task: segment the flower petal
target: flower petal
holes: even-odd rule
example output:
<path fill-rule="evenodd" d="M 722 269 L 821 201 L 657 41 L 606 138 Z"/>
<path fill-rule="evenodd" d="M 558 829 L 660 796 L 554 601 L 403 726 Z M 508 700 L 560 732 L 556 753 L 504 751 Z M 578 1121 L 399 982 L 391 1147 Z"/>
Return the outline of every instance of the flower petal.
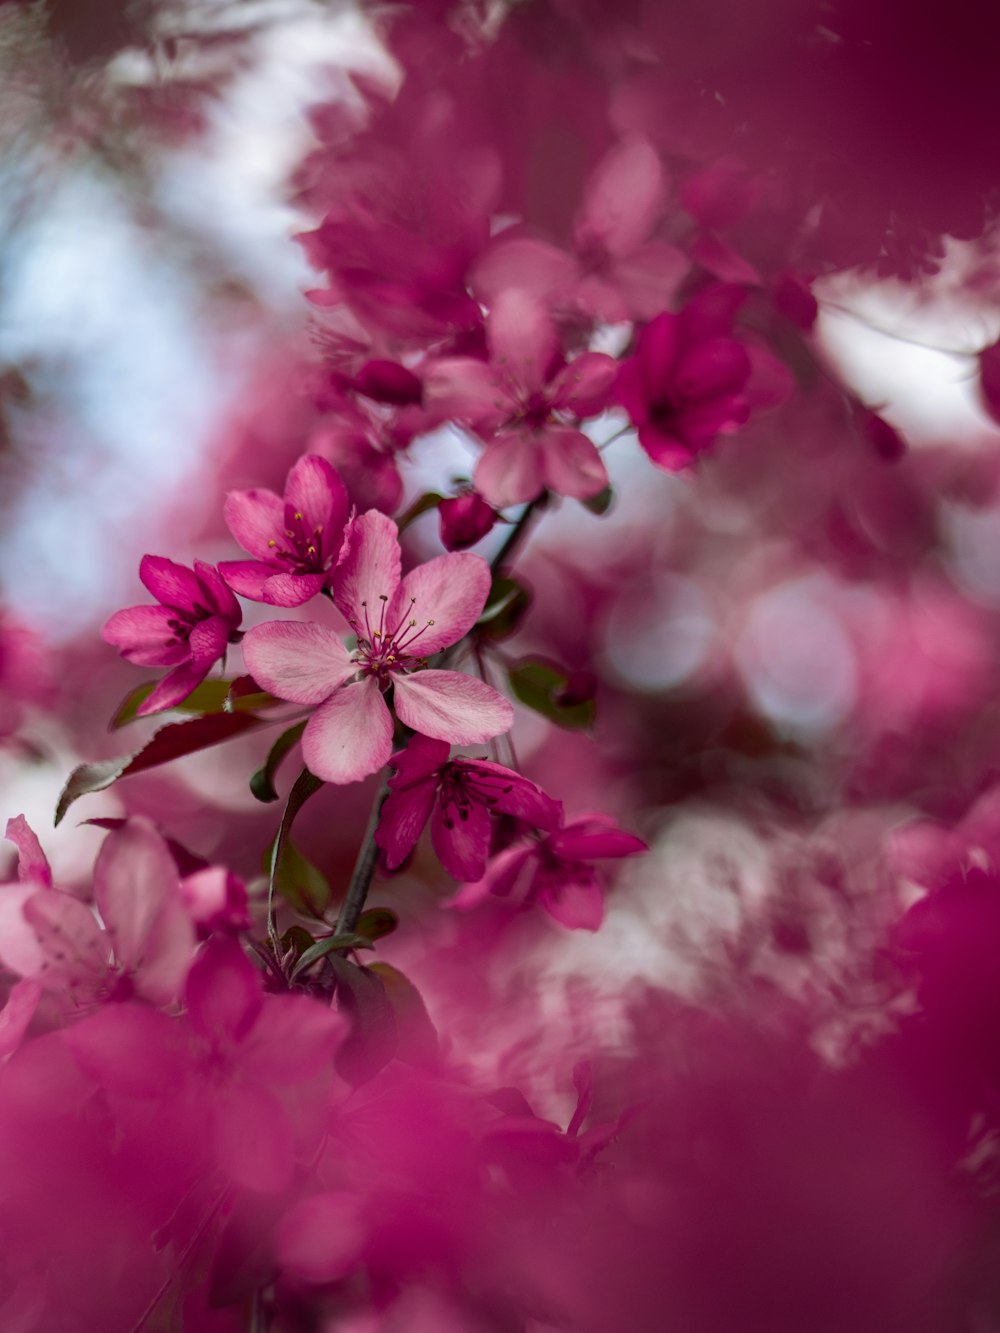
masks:
<path fill-rule="evenodd" d="M 648 845 L 640 838 L 624 830 L 609 816 L 593 815 L 582 817 L 553 835 L 548 842 L 550 847 L 557 857 L 575 860 L 618 858 L 636 854 L 648 850 Z"/>
<path fill-rule="evenodd" d="M 431 819 L 431 836 L 434 849 L 443 868 L 458 881 L 476 881 L 484 875 L 490 844 L 490 818 L 486 807 L 475 801 L 460 812 L 450 806 L 445 808 L 438 800 Z"/>
<path fill-rule="evenodd" d="M 192 665 L 209 667 L 225 653 L 229 635 L 229 623 L 220 616 L 214 616 L 206 620 L 198 622 L 191 631 L 188 642 Z"/>
<path fill-rule="evenodd" d="M 680 349 L 680 341 L 677 315 L 666 312 L 655 317 L 645 328 L 639 338 L 635 361 L 638 372 L 639 385 L 643 398 L 647 401 L 658 401 L 667 388 L 667 381 L 672 379 L 672 370 Z"/>
<path fill-rule="evenodd" d="M 237 600 L 216 567 L 200 560 L 195 559 L 194 564 L 194 571 L 202 586 L 207 598 L 206 607 L 229 621 L 232 627 L 238 626 L 242 618 L 242 610 Z"/>
<path fill-rule="evenodd" d="M 275 541 L 284 544 L 284 503 L 276 494 L 268 489 L 255 488 L 245 491 L 235 491 L 227 493 L 223 509 L 224 519 L 234 538 L 243 549 L 259 559 L 267 561 L 272 557 L 273 549 L 268 543 Z"/>
<path fill-rule="evenodd" d="M 685 349 L 679 357 L 674 371 L 673 382 L 677 397 L 688 401 L 720 396 L 739 392 L 745 385 L 751 370 L 750 360 L 746 349 L 733 339 L 711 338 L 698 342 Z"/>
<path fill-rule="evenodd" d="M 604 904 L 603 895 L 595 873 L 584 867 L 573 867 L 573 872 L 563 875 L 551 872 L 545 875 L 539 889 L 537 902 L 557 921 L 568 928 L 595 931 L 601 926 L 604 915 Z"/>
<path fill-rule="evenodd" d="M 6 826 L 4 837 L 16 847 L 18 852 L 18 880 L 23 881 L 31 881 L 44 886 L 51 886 L 53 881 L 50 866 L 37 836 L 22 814 L 8 819 Z"/>
<path fill-rule="evenodd" d="M 436 776 L 432 775 L 390 793 L 383 805 L 375 835 L 375 843 L 385 852 L 385 864 L 389 870 L 396 869 L 413 850 L 433 809 L 437 785 Z"/>
<path fill-rule="evenodd" d="M 315 454 L 305 454 L 289 470 L 285 488 L 285 505 L 302 514 L 306 531 L 310 534 L 319 536 L 324 556 L 329 557 L 338 554 L 344 526 L 349 512 L 349 501 L 346 489 L 338 473 L 327 460 Z"/>
<path fill-rule="evenodd" d="M 487 318 L 487 339 L 493 363 L 500 369 L 502 380 L 513 380 L 519 390 L 527 395 L 540 390 L 547 380 L 555 357 L 559 349 L 559 341 L 552 319 L 540 301 L 522 289 L 512 288 L 499 293 Z"/>
<path fill-rule="evenodd" d="M 327 575 L 320 573 L 295 574 L 284 572 L 270 576 L 263 585 L 261 599 L 265 604 L 286 608 L 296 607 L 304 604 L 317 594 L 328 581 Z"/>
<path fill-rule="evenodd" d="M 450 553 L 432 559 L 416 567 L 404 578 L 390 604 L 385 623 L 393 632 L 399 624 L 404 628 L 393 636 L 408 654 L 427 657 L 463 638 L 480 616 L 489 594 L 491 579 L 488 563 L 481 557 L 471 553 Z"/>
<path fill-rule="evenodd" d="M 343 784 L 358 781 L 382 768 L 391 756 L 393 728 L 392 717 L 374 678 L 368 677 L 341 688 L 319 708 L 307 724 L 302 739 L 302 752 L 306 765 L 315 776 L 332 783 Z"/>
<path fill-rule="evenodd" d="M 111 940 L 117 962 L 133 973 L 143 961 L 153 926 L 167 903 L 172 900 L 179 904 L 178 875 L 175 862 L 165 842 L 147 822 L 134 818 L 108 834 L 97 857 L 94 872 L 94 898 Z M 193 947 L 193 930 L 189 936 Z"/>
<path fill-rule="evenodd" d="M 598 494 L 608 486 L 608 474 L 600 454 L 593 442 L 581 432 L 565 427 L 557 427 L 547 430 L 542 438 L 544 475 L 546 486 L 556 494 L 577 499 L 586 499 Z"/>
<path fill-rule="evenodd" d="M 536 827 L 548 830 L 557 827 L 561 813 L 561 803 L 552 799 L 535 784 L 514 771 L 492 761 L 457 758 L 454 762 L 455 767 L 461 770 L 464 784 L 471 795 L 489 804 L 494 811 L 515 816 L 530 822 Z"/>
<path fill-rule="evenodd" d="M 394 683 L 394 703 L 396 714 L 404 724 L 427 736 L 460 744 L 481 743 L 510 729 L 514 715 L 511 703 L 485 683 L 453 671 L 441 670 L 425 670 L 409 676 L 397 676 Z"/>
<path fill-rule="evenodd" d="M 538 497 L 545 488 L 540 447 L 534 436 L 511 432 L 496 437 L 486 448 L 480 457 L 473 475 L 474 485 L 481 495 L 496 508 L 527 502 Z"/>
<path fill-rule="evenodd" d="M 433 363 L 425 376 L 425 391 L 428 408 L 441 417 L 468 424 L 479 433 L 489 435 L 517 411 L 517 401 L 501 383 L 496 370 L 483 361 L 463 356 L 459 358 L 444 358 Z"/>
<path fill-rule="evenodd" d="M 570 409 L 579 419 L 595 415 L 604 409 L 608 404 L 611 389 L 618 371 L 618 364 L 614 358 L 602 353 L 586 352 L 576 358 L 562 371 L 553 387 L 552 409 Z"/>
<path fill-rule="evenodd" d="M 252 628 L 247 633 L 242 644 L 245 663 L 254 680 L 277 697 L 296 703 L 314 706 L 326 699 L 355 674 L 357 667 L 338 636 L 329 629 L 314 622 L 272 621 Z"/>
<path fill-rule="evenodd" d="M 401 560 L 397 524 L 379 511 L 370 510 L 353 521 L 349 528 L 347 549 L 338 570 L 335 603 L 352 627 L 356 626 L 359 634 L 367 638 L 366 624 L 373 622 L 372 628 L 377 628 L 382 607 L 380 599 L 391 600 L 400 582 Z"/>
<path fill-rule="evenodd" d="M 639 320 L 650 320 L 672 304 L 683 281 L 690 269 L 690 262 L 683 252 L 665 242 L 654 241 L 619 259 L 613 269 L 613 278 L 630 317 Z"/>
<path fill-rule="evenodd" d="M 574 224 L 574 238 L 579 248 L 598 240 L 612 256 L 631 253 L 649 235 L 665 205 L 668 183 L 658 155 L 646 140 L 637 138 L 619 143 L 608 152 L 592 173 L 587 183 L 583 204 Z"/>
<path fill-rule="evenodd" d="M 188 661 L 181 664 L 162 678 L 148 697 L 141 703 L 136 712 L 136 716 L 147 716 L 175 706 L 187 698 L 193 690 L 207 676 L 212 664 L 211 659 L 198 663 Z"/>
<path fill-rule="evenodd" d="M 262 601 L 264 585 L 274 574 L 274 566 L 256 561 L 222 561 L 217 567 L 230 588 L 236 593 L 251 600 Z"/>
<path fill-rule="evenodd" d="M 149 592 L 164 606 L 174 607 L 187 612 L 193 612 L 196 606 L 203 604 L 204 589 L 193 571 L 166 558 L 147 554 L 141 558 L 139 573 L 140 579 Z"/>
<path fill-rule="evenodd" d="M 547 305 L 570 287 L 577 271 L 576 260 L 563 251 L 544 242 L 525 237 L 506 239 L 501 238 L 485 252 L 474 268 L 470 283 L 475 295 L 491 306 L 502 293 L 512 288 L 523 290 Z"/>

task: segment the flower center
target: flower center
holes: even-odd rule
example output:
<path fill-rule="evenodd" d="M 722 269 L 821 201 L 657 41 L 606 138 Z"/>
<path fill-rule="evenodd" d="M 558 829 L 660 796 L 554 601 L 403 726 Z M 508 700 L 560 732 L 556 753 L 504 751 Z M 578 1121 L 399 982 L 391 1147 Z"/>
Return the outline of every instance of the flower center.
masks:
<path fill-rule="evenodd" d="M 271 558 L 288 565 L 291 570 L 302 573 L 322 573 L 326 564 L 322 551 L 323 525 L 317 525 L 309 532 L 302 512 L 296 511 L 290 512 L 286 505 L 284 538 L 288 544 L 287 548 L 273 538 L 268 540 Z"/>
<path fill-rule="evenodd" d="M 380 594 L 377 624 L 367 601 L 361 603 L 364 620 L 350 619 L 349 623 L 359 638 L 354 658 L 360 667 L 363 675 L 376 677 L 382 689 L 388 685 L 392 673 L 406 673 L 414 671 L 426 665 L 426 659 L 411 650 L 426 630 L 436 623 L 432 618 L 422 624 L 412 615 L 417 599 L 411 598 L 408 608 L 394 626 L 387 624 L 388 595 Z"/>

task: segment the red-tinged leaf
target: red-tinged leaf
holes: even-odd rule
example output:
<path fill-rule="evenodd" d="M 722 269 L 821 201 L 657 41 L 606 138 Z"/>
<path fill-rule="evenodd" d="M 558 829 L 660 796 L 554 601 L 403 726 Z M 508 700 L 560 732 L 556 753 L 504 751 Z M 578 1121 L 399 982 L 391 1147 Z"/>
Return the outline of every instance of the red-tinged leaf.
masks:
<path fill-rule="evenodd" d="M 329 899 L 329 886 L 325 878 L 290 842 L 291 828 L 298 813 L 307 800 L 325 784 L 306 768 L 302 768 L 288 796 L 278 831 L 270 849 L 268 908 L 269 933 L 273 935 L 273 898 L 276 890 L 294 902 L 294 893 L 296 889 L 300 892 L 300 900 L 305 910 L 322 911 Z M 316 897 L 324 899 L 317 907 L 313 901 Z"/>
<path fill-rule="evenodd" d="M 370 940 L 357 933 L 350 932 L 329 936 L 310 945 L 299 957 L 288 980 L 294 981 L 304 972 L 323 958 L 332 953 L 357 949 L 373 949 L 374 947 Z"/>
<path fill-rule="evenodd" d="M 998 341 L 979 352 L 980 391 L 983 403 L 987 411 L 996 422 L 1000 423 L 1000 339 Z"/>
<path fill-rule="evenodd" d="M 405 975 L 389 964 L 378 962 L 370 965 L 365 971 L 376 973 L 383 983 L 386 995 L 394 1013 L 398 1045 L 396 1053 L 399 1059 L 414 1065 L 424 1065 L 434 1062 L 438 1055 L 438 1036 L 419 991 Z"/>
<path fill-rule="evenodd" d="M 273 744 L 263 765 L 251 777 L 249 783 L 251 792 L 257 800 L 265 803 L 277 800 L 279 796 L 274 784 L 277 771 L 284 759 L 300 739 L 306 725 L 304 720 L 283 732 Z"/>
<path fill-rule="evenodd" d="M 496 574 L 493 578 L 487 601 L 475 626 L 476 633 L 481 637 L 497 640 L 506 637 L 515 632 L 532 602 L 532 595 L 529 589 L 516 579 L 503 574 Z"/>
<path fill-rule="evenodd" d="M 390 909 L 382 907 L 374 907 L 364 911 L 359 918 L 355 928 L 358 933 L 370 941 L 374 941 L 384 937 L 395 931 L 398 925 L 398 915 Z"/>
<path fill-rule="evenodd" d="M 529 708 L 561 726 L 573 729 L 588 728 L 594 722 L 595 711 L 593 678 L 586 673 L 576 673 L 569 675 L 561 669 L 540 659 L 527 659 L 512 667 L 509 672 L 509 681 L 515 697 Z"/>
<path fill-rule="evenodd" d="M 139 750 L 130 754 L 94 763 L 79 765 L 71 774 L 58 800 L 54 823 L 58 825 L 72 804 L 82 796 L 104 790 L 123 777 L 135 774 L 232 739 L 264 724 L 264 720 L 249 713 L 214 713 L 179 723 L 169 724 L 156 731 L 148 743 Z"/>
<path fill-rule="evenodd" d="M 359 966 L 333 952 L 327 957 L 337 982 L 336 992 L 338 1008 L 351 1021 L 351 1031 L 338 1050 L 335 1061 L 338 1072 L 349 1083 L 356 1087 L 370 1080 L 397 1053 L 398 1039 L 396 1010 L 387 995 L 384 980 L 371 969 Z"/>
<path fill-rule="evenodd" d="M 249 712 L 274 706 L 282 701 L 261 690 L 252 677 L 246 675 L 233 679 L 204 680 L 185 699 L 173 706 L 172 711 L 190 712 L 204 715 L 225 712 Z M 109 723 L 109 730 L 115 731 L 137 719 L 139 707 L 151 694 L 159 681 L 147 681 L 132 690 L 120 704 Z"/>

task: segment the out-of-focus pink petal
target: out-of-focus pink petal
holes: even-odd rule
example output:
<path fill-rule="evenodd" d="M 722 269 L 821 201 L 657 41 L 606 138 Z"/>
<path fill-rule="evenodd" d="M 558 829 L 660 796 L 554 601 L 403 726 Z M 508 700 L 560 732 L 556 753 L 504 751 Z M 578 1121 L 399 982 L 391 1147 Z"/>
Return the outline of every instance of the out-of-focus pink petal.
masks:
<path fill-rule="evenodd" d="M 42 994 L 42 988 L 36 980 L 22 977 L 11 989 L 6 1002 L 0 1014 L 0 1062 L 10 1056 L 18 1047 L 35 1013 Z"/>
<path fill-rule="evenodd" d="M 687 401 L 738 392 L 743 388 L 750 374 L 750 360 L 745 347 L 733 339 L 706 339 L 684 349 L 676 364 L 673 383 L 676 395 Z"/>
<path fill-rule="evenodd" d="M 276 1241 L 276 1255 L 279 1266 L 289 1277 L 305 1282 L 322 1284 L 335 1281 L 350 1272 L 362 1251 L 367 1232 L 361 1217 L 360 1201 L 357 1195 L 338 1192 L 325 1192 L 300 1200 L 280 1221 Z"/>
<path fill-rule="evenodd" d="M 409 676 L 399 676 L 395 679 L 394 704 L 397 715 L 404 724 L 425 735 L 459 744 L 481 743 L 507 731 L 513 723 L 513 708 L 509 701 L 484 682 L 448 670 L 424 670 Z"/>
<path fill-rule="evenodd" d="M 648 850 L 648 845 L 640 838 L 620 828 L 614 820 L 606 816 L 584 816 L 551 836 L 550 845 L 555 854 L 566 859 L 577 860 L 616 858 L 637 854 Z"/>
<path fill-rule="evenodd" d="M 691 255 L 704 269 L 723 282 L 752 286 L 761 286 L 763 281 L 757 269 L 730 246 L 712 233 L 702 233 L 691 247 Z"/>
<path fill-rule="evenodd" d="M 423 383 L 417 375 L 399 363 L 382 359 L 371 359 L 363 365 L 354 380 L 354 386 L 359 393 L 375 401 L 396 406 L 419 404 L 423 397 Z"/>
<path fill-rule="evenodd" d="M 146 716 L 175 706 L 188 697 L 194 688 L 204 680 L 212 665 L 210 659 L 200 663 L 184 662 L 166 675 L 137 709 L 137 716 Z"/>
<path fill-rule="evenodd" d="M 401 641 L 407 653 L 422 657 L 429 656 L 461 639 L 475 623 L 482 611 L 490 591 L 491 577 L 489 567 L 482 557 L 469 553 L 450 553 L 432 559 L 414 568 L 403 580 L 389 605 L 386 620 L 397 642 Z M 412 620 L 417 622 L 412 629 L 407 628 Z M 396 625 L 404 627 L 396 632 Z"/>
<path fill-rule="evenodd" d="M 488 305 L 494 304 L 502 292 L 512 289 L 525 291 L 548 306 L 573 283 L 577 270 L 576 260 L 563 251 L 544 242 L 524 237 L 505 240 L 501 238 L 485 252 L 473 270 L 470 284 L 476 295 Z"/>
<path fill-rule="evenodd" d="M 164 841 L 147 821 L 132 819 L 108 834 L 99 852 L 94 868 L 94 898 L 112 942 L 117 962 L 129 971 L 136 971 L 145 956 L 151 930 L 164 905 L 178 894 L 178 876 L 175 863 Z"/>
<path fill-rule="evenodd" d="M 412 785 L 390 793 L 383 805 L 375 835 L 376 844 L 384 851 L 386 867 L 391 870 L 397 868 L 413 850 L 431 813 L 435 801 L 436 779 L 431 775 L 423 780 L 413 780 Z"/>
<path fill-rule="evenodd" d="M 704 288 L 691 298 L 677 316 L 681 338 L 684 343 L 729 335 L 736 315 L 747 298 L 747 290 L 743 285 L 718 282 Z"/>
<path fill-rule="evenodd" d="M 223 515 L 227 526 L 240 547 L 257 558 L 265 561 L 272 557 L 273 548 L 268 544 L 272 541 L 280 541 L 284 534 L 284 503 L 274 492 L 260 487 L 244 491 L 229 492 L 224 500 Z"/>
<path fill-rule="evenodd" d="M 750 376 L 743 390 L 743 396 L 751 409 L 758 410 L 775 408 L 788 400 L 794 390 L 794 378 L 787 365 L 762 344 L 750 342 L 744 345 L 750 362 Z"/>
<path fill-rule="evenodd" d="M 178 896 L 166 900 L 148 932 L 142 954 L 133 973 L 133 981 L 137 993 L 155 1005 L 165 1005 L 179 999 L 194 954 L 196 938 L 194 925 L 178 892 Z"/>
<path fill-rule="evenodd" d="M 294 1165 L 294 1135 L 288 1116 L 278 1099 L 262 1086 L 234 1080 L 216 1094 L 214 1147 L 219 1165 L 233 1183 L 253 1191 L 268 1194 L 276 1193 L 289 1184 Z"/>
<path fill-rule="evenodd" d="M 608 474 L 599 452 L 593 442 L 581 432 L 567 427 L 554 427 L 546 430 L 540 441 L 543 463 L 543 474 L 547 488 L 556 494 L 578 499 L 586 499 L 598 494 L 608 485 Z"/>
<path fill-rule="evenodd" d="M 611 389 L 618 371 L 618 364 L 614 358 L 602 353 L 587 352 L 577 357 L 560 373 L 553 386 L 552 393 L 552 408 L 572 410 L 577 417 L 582 419 L 597 414 L 608 405 Z"/>
<path fill-rule="evenodd" d="M 557 921 L 568 928 L 595 931 L 601 926 L 604 915 L 604 900 L 596 875 L 584 867 L 575 867 L 572 875 L 560 876 L 554 873 L 546 875 L 538 895 L 538 903 Z"/>
<path fill-rule="evenodd" d="M 314 454 L 306 454 L 295 463 L 288 473 L 285 489 L 285 506 L 303 515 L 303 525 L 308 535 L 318 537 L 325 554 L 335 554 L 339 547 L 340 537 L 349 512 L 348 496 L 340 476 L 326 459 Z"/>
<path fill-rule="evenodd" d="M 327 575 L 320 573 L 304 573 L 300 574 L 286 573 L 273 574 L 262 584 L 261 599 L 265 604 L 286 608 L 296 607 L 302 605 L 320 592 L 328 581 Z"/>
<path fill-rule="evenodd" d="M 191 920 L 208 931 L 249 929 L 248 905 L 246 889 L 242 882 L 224 866 L 209 866 L 184 877 L 180 884 L 180 897 Z"/>
<path fill-rule="evenodd" d="M 637 138 L 620 142 L 608 152 L 592 173 L 587 183 L 583 204 L 574 224 L 574 237 L 578 248 L 599 240 L 611 255 L 624 255 L 632 251 L 649 235 L 662 211 L 666 200 L 668 182 L 658 155 L 646 140 Z"/>
<path fill-rule="evenodd" d="M 438 507 L 440 538 L 446 549 L 450 551 L 460 550 L 475 544 L 491 531 L 497 520 L 496 511 L 475 491 L 443 499 Z"/>
<path fill-rule="evenodd" d="M 487 339 L 493 363 L 500 372 L 501 383 L 513 381 L 526 394 L 537 392 L 546 382 L 554 359 L 559 349 L 559 340 L 550 315 L 538 298 L 521 289 L 511 288 L 498 294 L 487 318 Z"/>
<path fill-rule="evenodd" d="M 696 449 L 704 448 L 720 433 L 729 432 L 746 422 L 749 415 L 749 408 L 744 397 L 737 393 L 712 398 L 686 405 L 675 414 L 674 428 L 678 436 Z"/>
<path fill-rule="evenodd" d="M 1000 340 L 979 351 L 978 359 L 980 396 L 987 411 L 997 422 L 1000 422 Z"/>
<path fill-rule="evenodd" d="M 164 605 L 178 608 L 192 613 L 197 605 L 203 604 L 204 593 L 197 577 L 193 571 L 167 558 L 147 554 L 141 559 L 139 573 L 140 579 L 149 592 Z"/>
<path fill-rule="evenodd" d="M 665 378 L 671 373 L 681 347 L 678 325 L 678 317 L 667 311 L 653 318 L 640 335 L 635 361 L 638 373 L 638 389 L 644 400 L 655 400 L 663 391 Z"/>
<path fill-rule="evenodd" d="M 372 676 L 342 688 L 325 702 L 307 723 L 302 740 L 303 757 L 310 771 L 325 781 L 342 784 L 358 781 L 382 768 L 391 756 L 393 727 L 390 712 Z"/>
<path fill-rule="evenodd" d="M 349 530 L 347 549 L 339 567 L 335 596 L 336 605 L 348 621 L 366 637 L 366 617 L 376 629 L 382 607 L 381 599 L 391 600 L 400 582 L 401 560 L 397 525 L 383 513 L 372 510 L 353 520 Z"/>
<path fill-rule="evenodd" d="M 426 402 L 429 408 L 441 417 L 464 423 L 488 435 L 517 410 L 517 401 L 508 387 L 503 384 L 496 368 L 472 357 L 442 359 L 432 363 L 425 377 Z"/>
<path fill-rule="evenodd" d="M 354 675 L 357 667 L 338 636 L 329 629 L 314 622 L 272 621 L 250 628 L 242 643 L 245 664 L 256 682 L 280 698 L 305 705 L 314 705 L 322 702 Z"/>
<path fill-rule="evenodd" d="M 23 908 L 28 899 L 39 891 L 38 883 L 30 880 L 0 886 L 0 963 L 21 977 L 34 977 L 38 975 L 43 961 L 42 949 L 36 934 L 25 918 Z"/>
<path fill-rule="evenodd" d="M 188 972 L 185 990 L 185 998 L 192 1023 L 213 1048 L 220 1038 L 229 1043 L 241 1041 L 255 1024 L 263 1000 L 257 973 L 235 938 L 221 934 L 208 941 Z"/>
<path fill-rule="evenodd" d="M 697 452 L 697 447 L 653 426 L 645 426 L 639 428 L 638 435 L 639 443 L 655 465 L 668 472 L 681 471 L 691 465 Z"/>
<path fill-rule="evenodd" d="M 459 811 L 451 805 L 445 806 L 439 801 L 435 807 L 431 819 L 431 836 L 434 849 L 443 868 L 459 882 L 479 880 L 484 873 L 490 845 L 490 817 L 486 806 L 474 802 Z"/>
<path fill-rule="evenodd" d="M 652 241 L 617 260 L 612 275 L 629 318 L 637 320 L 650 320 L 672 304 L 682 283 L 690 269 L 690 262 L 683 252 L 665 242 Z"/>
<path fill-rule="evenodd" d="M 18 853 L 18 877 L 20 881 L 30 881 L 42 886 L 51 886 L 53 881 L 50 865 L 37 837 L 23 814 L 8 819 L 5 831 L 5 839 L 16 846 Z"/>
<path fill-rule="evenodd" d="M 83 1002 L 90 999 L 101 989 L 109 975 L 110 949 L 108 937 L 98 924 L 89 908 L 71 895 L 57 890 L 40 890 L 24 902 L 23 915 L 36 936 L 41 950 L 40 964 L 33 975 L 47 989 L 68 992 L 71 998 Z"/>
<path fill-rule="evenodd" d="M 499 509 L 535 499 L 544 489 L 541 449 L 534 436 L 511 432 L 496 437 L 485 449 L 478 460 L 473 476 L 474 486 L 490 504 Z"/>
<path fill-rule="evenodd" d="M 818 315 L 818 303 L 810 288 L 808 281 L 794 272 L 786 272 L 780 276 L 775 286 L 774 293 L 775 306 L 782 315 L 802 331 L 807 332 L 813 328 Z"/>
<path fill-rule="evenodd" d="M 534 848 L 529 845 L 506 848 L 491 860 L 483 877 L 474 883 L 464 885 L 451 901 L 450 905 L 462 908 L 472 906 L 490 896 L 509 897 L 515 888 L 527 886 L 537 871 L 537 859 Z"/>

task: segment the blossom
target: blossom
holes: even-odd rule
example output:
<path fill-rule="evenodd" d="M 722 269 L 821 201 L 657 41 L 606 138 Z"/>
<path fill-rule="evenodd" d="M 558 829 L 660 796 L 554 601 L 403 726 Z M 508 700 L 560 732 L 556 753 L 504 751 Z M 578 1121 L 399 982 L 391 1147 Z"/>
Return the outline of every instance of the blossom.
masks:
<path fill-rule="evenodd" d="M 508 729 L 513 719 L 512 705 L 490 686 L 451 670 L 426 669 L 427 658 L 462 639 L 478 619 L 490 590 L 490 569 L 481 557 L 464 552 L 433 558 L 401 579 L 401 556 L 395 522 L 373 509 L 352 523 L 334 594 L 336 604 L 357 634 L 357 647 L 350 652 L 334 632 L 315 622 L 275 621 L 252 628 L 244 640 L 245 661 L 255 680 L 279 697 L 298 704 L 319 705 L 303 731 L 303 759 L 315 776 L 334 783 L 354 782 L 383 767 L 392 751 L 393 719 L 383 694 L 392 686 L 394 712 L 407 727 L 436 739 L 465 744 L 480 743 Z"/>
<path fill-rule="evenodd" d="M 240 595 L 275 606 L 288 607 L 300 606 L 331 583 L 332 571 L 340 555 L 349 506 L 347 492 L 339 476 L 326 459 L 306 454 L 289 470 L 283 498 L 264 488 L 230 492 L 225 499 L 224 517 L 238 543 L 255 558 L 250 561 L 225 561 L 218 567 L 229 586 Z"/>
<path fill-rule="evenodd" d="M 615 360 L 601 353 L 585 353 L 566 364 L 560 353 L 558 337 L 551 318 L 535 298 L 518 289 L 501 293 L 487 320 L 489 363 L 469 357 L 442 358 L 428 369 L 425 382 L 428 403 L 442 415 L 466 423 L 489 443 L 474 472 L 474 486 L 489 503 L 499 508 L 533 500 L 545 490 L 580 499 L 593 497 L 608 486 L 607 472 L 594 443 L 568 422 L 591 416 L 603 409 L 616 374 Z"/>
<path fill-rule="evenodd" d="M 693 301 L 679 314 L 664 312 L 651 321 L 640 334 L 635 354 L 620 367 L 616 394 L 638 429 L 639 442 L 656 465 L 671 472 L 685 467 L 721 433 L 730 431 L 745 422 L 750 412 L 746 392 L 752 369 L 751 357 L 743 343 L 721 334 L 731 321 L 732 305 L 727 311 L 726 288 L 714 288 Z"/>
<path fill-rule="evenodd" d="M 645 139 L 635 137 L 621 141 L 608 152 L 589 177 L 582 203 L 573 221 L 573 254 L 531 237 L 499 237 L 477 264 L 472 277 L 473 290 L 490 305 L 509 289 L 520 288 L 553 309 L 581 311 L 594 320 L 614 323 L 632 319 L 648 319 L 670 302 L 689 265 L 681 251 L 667 243 L 648 239 L 663 211 L 669 184 L 657 153 Z"/>
<path fill-rule="evenodd" d="M 117 647 L 126 660 L 141 666 L 168 666 L 173 667 L 136 710 L 141 717 L 179 704 L 203 680 L 215 662 L 224 655 L 227 643 L 235 641 L 242 614 L 239 603 L 214 566 L 195 560 L 193 571 L 164 557 L 145 555 L 140 563 L 139 578 L 161 605 L 143 605 L 124 609 L 111 616 L 102 629 L 103 640 Z"/>
<path fill-rule="evenodd" d="M 583 816 L 570 824 L 546 833 L 539 840 L 510 847 L 496 855 L 479 881 L 466 883 L 451 902 L 461 908 L 473 906 L 490 894 L 506 898 L 518 889 L 526 902 L 537 902 L 556 920 L 567 927 L 597 930 L 603 918 L 603 899 L 599 879 L 591 861 L 621 858 L 649 850 L 645 841 L 622 829 L 609 815 L 594 814 Z"/>
<path fill-rule="evenodd" d="M 450 748 L 446 742 L 417 735 L 391 762 L 397 773 L 389 782 L 389 795 L 384 803 L 375 837 L 377 845 L 384 850 L 387 868 L 396 869 L 411 852 L 430 817 L 433 847 L 446 871 L 460 880 L 478 880 L 485 872 L 491 834 L 490 813 L 513 815 L 543 829 L 555 829 L 561 816 L 561 806 L 533 783 L 510 769 L 491 761 L 461 757 L 449 759 Z"/>
<path fill-rule="evenodd" d="M 491 531 L 497 519 L 497 512 L 473 490 L 467 490 L 455 496 L 443 499 L 438 506 L 441 543 L 450 551 L 460 550 L 475 544 Z"/>

